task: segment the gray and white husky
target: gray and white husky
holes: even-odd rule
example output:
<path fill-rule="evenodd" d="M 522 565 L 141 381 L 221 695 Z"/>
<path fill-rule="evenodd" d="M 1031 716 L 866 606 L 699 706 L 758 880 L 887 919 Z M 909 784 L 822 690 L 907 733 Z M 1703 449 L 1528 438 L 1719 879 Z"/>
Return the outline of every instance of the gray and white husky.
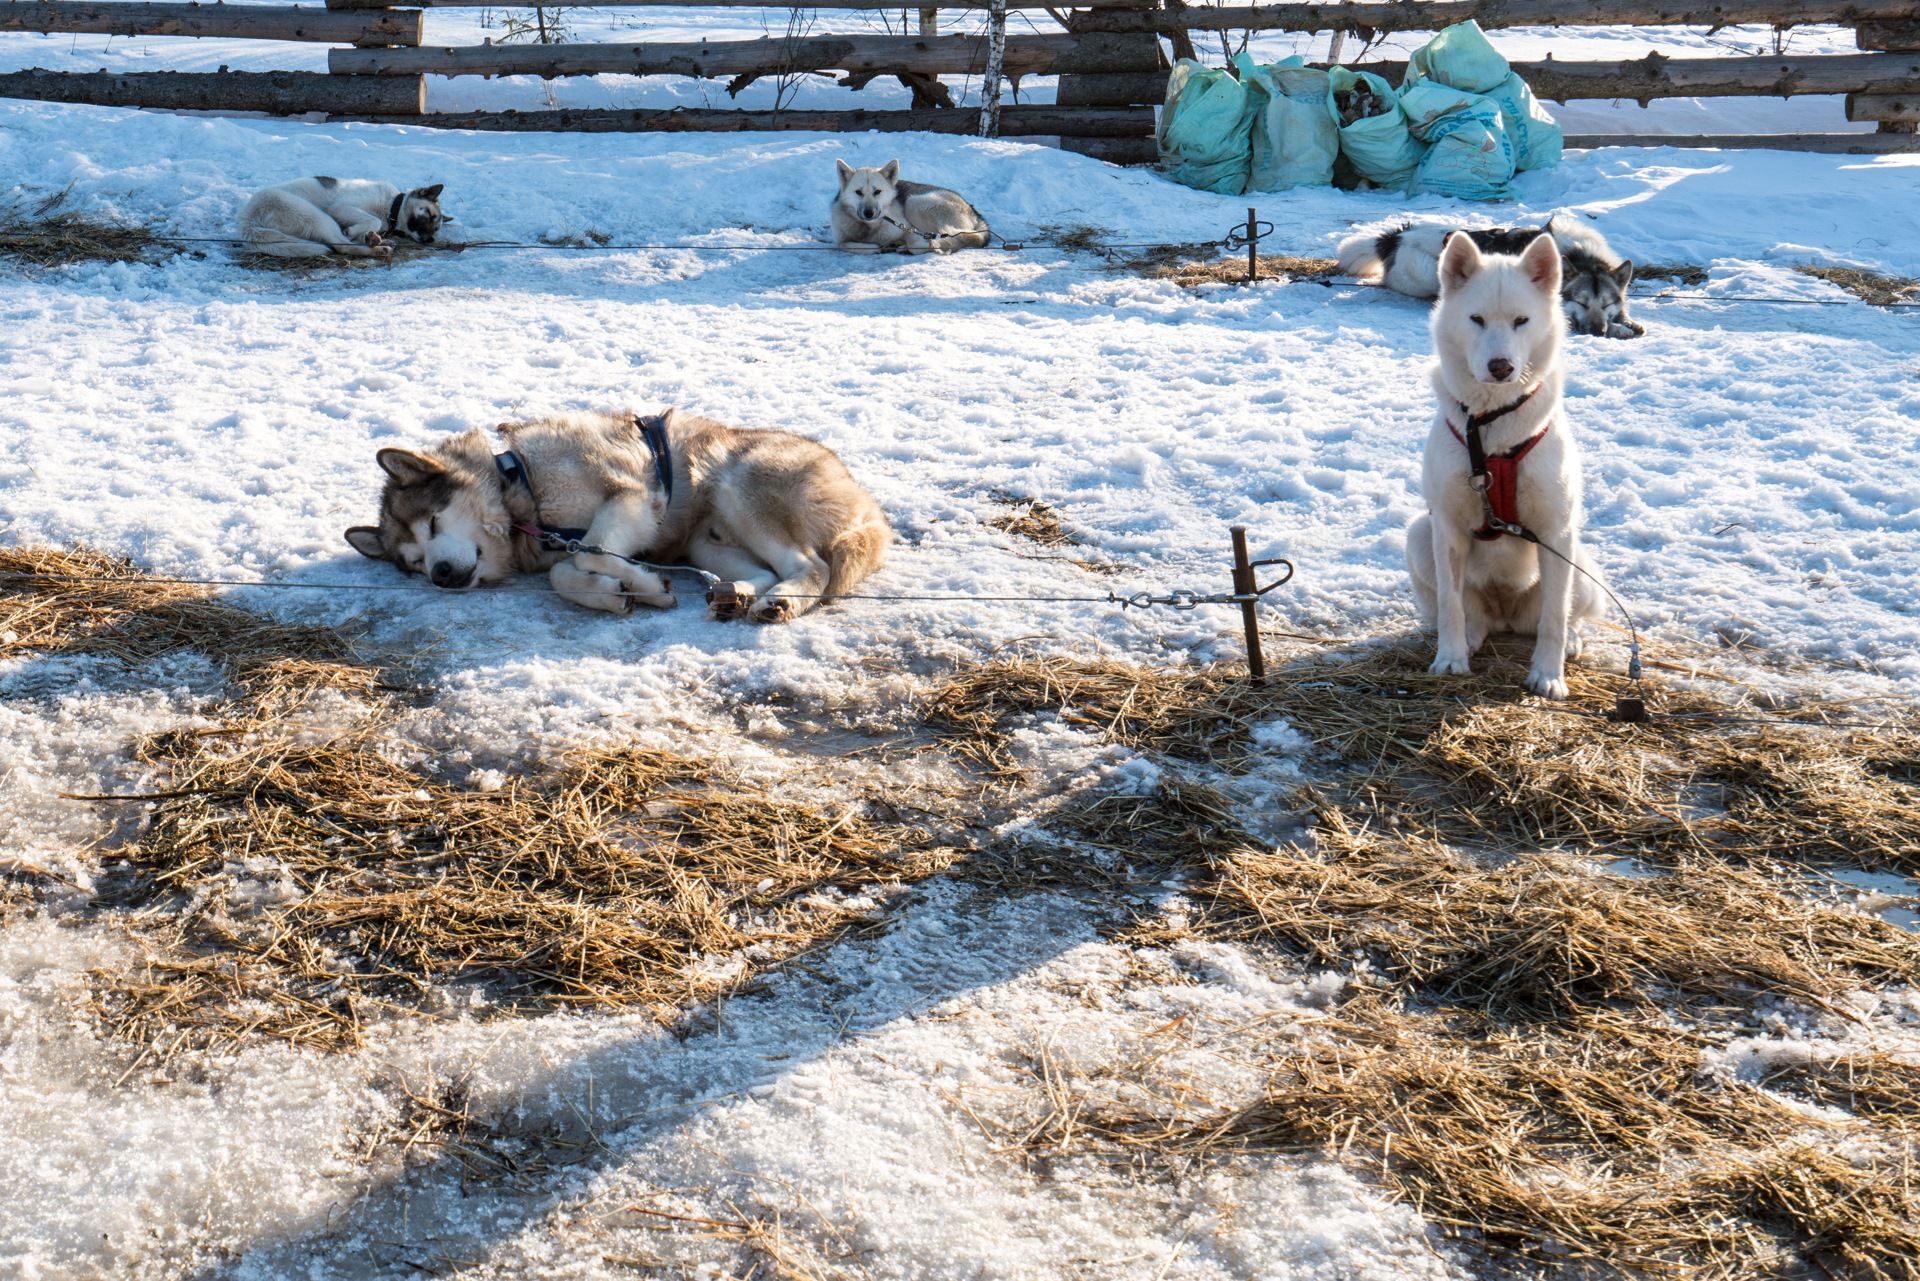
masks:
<path fill-rule="evenodd" d="M 892 535 L 882 510 L 830 449 L 812 440 L 783 431 L 741 429 L 670 409 L 659 416 L 580 412 L 499 426 L 506 447 L 498 453 L 480 428 L 448 438 L 429 450 L 381 449 L 376 460 L 386 474 L 378 525 L 349 527 L 345 536 L 352 547 L 451 591 L 503 580 L 517 573 L 546 569 L 557 594 L 585 607 L 625 614 L 636 604 L 667 608 L 677 603 L 667 580 L 625 560 L 690 564 L 729 581 L 732 592 L 715 600 L 714 616 L 784 622 L 850 590 L 879 567 Z"/>
<path fill-rule="evenodd" d="M 1582 478 L 1577 444 L 1561 396 L 1561 258 L 1551 237 L 1541 233 L 1517 256 L 1483 255 L 1471 237 L 1457 234 L 1448 241 L 1438 263 L 1440 296 L 1429 321 L 1438 360 L 1431 374 L 1437 408 L 1425 445 L 1421 486 L 1428 510 L 1407 529 L 1407 562 L 1420 619 L 1438 631 L 1433 673 L 1467 674 L 1472 656 L 1491 633 L 1507 630 L 1536 637 L 1526 688 L 1551 698 L 1566 698 L 1565 662 L 1581 653 L 1580 623 L 1598 617 L 1602 597 L 1596 570 L 1580 541 L 1583 522 Z M 1469 441 L 1477 439 L 1484 449 L 1486 474 L 1474 477 Z M 1561 554 L 1543 552 L 1533 539 Z"/>
<path fill-rule="evenodd" d="M 433 244 L 444 220 L 438 201 L 443 185 L 439 184 L 404 192 L 390 183 L 319 176 L 298 179 L 261 190 L 249 199 L 238 218 L 241 238 L 251 252 L 288 258 L 315 257 L 331 253 L 359 257 L 386 257 L 392 252 L 382 236 L 403 235 L 423 244 Z"/>
<path fill-rule="evenodd" d="M 1552 237 L 1562 256 L 1561 298 L 1571 329 L 1580 334 L 1624 339 L 1643 335 L 1646 329 L 1628 316 L 1627 290 L 1633 277 L 1634 263 L 1620 258 L 1597 230 L 1575 219 L 1555 214 L 1544 228 L 1464 229 L 1481 252 L 1517 256 L 1543 231 Z M 1382 286 L 1415 298 L 1434 298 L 1440 293 L 1438 259 L 1449 237 L 1461 228 L 1439 223 L 1406 225 L 1383 233 L 1355 235 L 1340 243 L 1337 270 L 1360 279 L 1378 274 Z"/>
<path fill-rule="evenodd" d="M 837 246 L 850 252 L 875 253 L 891 250 L 912 254 L 945 253 L 964 248 L 986 246 L 991 233 L 987 222 L 964 197 L 949 189 L 898 179 L 899 163 L 896 159 L 879 168 L 855 168 L 836 160 L 840 187 L 830 209 Z"/>

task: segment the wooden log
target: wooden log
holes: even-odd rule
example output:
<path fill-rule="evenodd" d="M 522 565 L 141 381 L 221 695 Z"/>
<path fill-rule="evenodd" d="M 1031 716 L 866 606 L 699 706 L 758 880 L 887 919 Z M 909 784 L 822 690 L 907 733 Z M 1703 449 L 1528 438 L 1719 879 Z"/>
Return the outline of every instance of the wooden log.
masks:
<path fill-rule="evenodd" d="M 981 73 L 989 54 L 984 36 L 859 35 L 679 43 L 504 45 L 402 49 L 330 49 L 328 70 L 340 75 L 536 75 L 545 78 L 576 75 L 615 74 L 709 77 L 836 70 L 852 73 Z M 1158 67 L 1158 53 L 1130 35 L 1049 34 L 1008 37 L 1003 71 L 1010 77 L 1062 74 L 1078 71 L 1150 71 Z"/>
<path fill-rule="evenodd" d="M 276 115 L 297 115 L 311 112 L 413 116 L 425 111 L 425 83 L 423 77 L 346 77 L 310 72 L 146 72 L 121 74 L 57 72 L 36 69 L 0 74 L 0 96 L 70 103 L 180 110 L 253 111 Z"/>
<path fill-rule="evenodd" d="M 130 3 L 125 0 L 101 0 L 89 3 L 29 2 L 25 0 L 0 0 L 0 31 L 240 38 L 364 45 L 419 45 L 422 31 L 422 14 L 417 10 L 380 10 L 361 15 L 313 7 L 180 3 Z"/>
<path fill-rule="evenodd" d="M 1767 57 L 1671 58 L 1655 53 L 1644 59 L 1622 62 L 1514 62 L 1512 66 L 1542 100 L 1563 101 L 1578 99 L 1628 99 L 1638 101 L 1678 97 L 1768 96 L 1862 93 L 1900 93 L 1920 89 L 1920 56 L 1890 53 Z M 1365 68 L 1399 84 L 1405 63 L 1367 64 Z"/>
<path fill-rule="evenodd" d="M 1118 165 L 1144 165 L 1156 163 L 1158 159 L 1157 145 L 1153 137 L 1137 138 L 1125 138 L 1062 136 L 1060 140 L 1061 149 Z"/>
<path fill-rule="evenodd" d="M 1795 25 L 1850 24 L 1857 21 L 1915 19 L 1920 13 L 1912 0 L 1605 0 L 1420 0 L 1364 0 L 1354 3 L 1256 5 L 1126 10 L 1117 7 L 1078 16 L 1076 31 L 1152 31 L 1273 29 L 1295 31 L 1430 31 L 1471 18 L 1487 29 L 1527 26 L 1701 26 L 1713 29 L 1738 24 Z M 1862 44 L 1862 48 L 1902 48 Z"/>
<path fill-rule="evenodd" d="M 399 0 L 411 7 L 436 8 L 512 7 L 519 8 L 550 6 L 550 0 Z M 809 9 L 874 11 L 902 9 L 902 0 L 821 0 L 805 5 Z M 593 7 L 689 7 L 688 0 L 595 0 Z M 699 0 L 692 7 L 715 9 L 762 9 L 770 7 L 768 0 Z M 327 8 L 339 10 L 376 10 L 386 7 L 395 0 L 325 0 Z M 1141 0 L 1072 0 L 1075 10 L 1139 7 Z M 940 0 L 939 8 L 950 10 L 987 10 L 991 0 Z M 1011 10 L 1037 10 L 1058 7 L 1059 0 L 1009 0 L 1007 8 Z"/>
<path fill-rule="evenodd" d="M 1882 95 L 1850 94 L 1846 101 L 1846 118 L 1850 121 L 1869 121 L 1907 123 L 1920 122 L 1920 88 L 1915 93 Z"/>
<path fill-rule="evenodd" d="M 1152 72 L 1096 73 L 1061 77 L 1056 94 L 1057 105 L 1102 105 L 1157 104 L 1164 101 L 1169 79 L 1167 71 Z"/>
<path fill-rule="evenodd" d="M 417 117 L 370 115 L 353 118 L 375 123 L 403 123 L 441 128 L 487 131 L 560 131 L 597 133 L 778 131 L 974 133 L 979 119 L 973 110 L 785 110 L 781 111 L 699 110 L 560 109 L 547 111 L 436 112 Z M 1152 137 L 1155 121 L 1152 107 L 1061 108 L 1040 104 L 1002 105 L 1000 120 L 1001 136 L 1056 136 L 1067 133 L 1090 137 Z"/>
<path fill-rule="evenodd" d="M 1834 134 L 1760 135 L 1569 135 L 1564 140 L 1565 146 L 1572 149 L 1591 149 L 1609 147 L 1669 147 L 1744 150 L 1754 149 L 1847 154 L 1882 154 L 1920 151 L 1920 135 L 1868 133 L 1842 133 Z"/>
<path fill-rule="evenodd" d="M 1856 46 L 1862 50 L 1920 52 L 1920 21 L 1910 18 L 1905 20 L 1893 20 L 1862 22 L 1856 27 Z"/>

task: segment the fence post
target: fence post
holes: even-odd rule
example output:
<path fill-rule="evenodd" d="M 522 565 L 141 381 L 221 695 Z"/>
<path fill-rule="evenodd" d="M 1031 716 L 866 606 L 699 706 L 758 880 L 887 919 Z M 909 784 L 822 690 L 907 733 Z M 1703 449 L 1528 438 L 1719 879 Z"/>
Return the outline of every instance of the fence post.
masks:
<path fill-rule="evenodd" d="M 1243 598 L 1240 603 L 1242 611 L 1248 658 L 1249 677 L 1254 685 L 1265 685 L 1265 669 L 1257 618 L 1257 584 L 1248 549 L 1246 526 L 1241 525 L 1230 526 L 1234 560 L 1232 580 L 1235 595 Z"/>
<path fill-rule="evenodd" d="M 980 136 L 989 138 L 999 136 L 1000 103 L 1006 40 L 1006 0 L 992 0 L 989 15 L 990 24 L 988 57 L 982 83 L 982 102 L 979 131 Z"/>

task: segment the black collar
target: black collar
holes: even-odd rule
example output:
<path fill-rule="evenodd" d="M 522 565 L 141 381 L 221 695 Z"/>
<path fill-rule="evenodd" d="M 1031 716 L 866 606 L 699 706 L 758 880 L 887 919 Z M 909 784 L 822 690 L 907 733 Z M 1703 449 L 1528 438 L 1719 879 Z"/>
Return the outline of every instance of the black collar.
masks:
<path fill-rule="evenodd" d="M 388 229 L 389 233 L 399 233 L 401 230 L 399 221 L 402 208 L 407 194 L 403 192 L 395 195 L 391 203 L 387 216 Z"/>
<path fill-rule="evenodd" d="M 655 415 L 644 416 L 634 415 L 633 424 L 652 454 L 657 475 L 668 503 L 672 502 L 673 490 L 673 470 L 671 446 L 663 416 Z"/>
<path fill-rule="evenodd" d="M 1523 396 L 1507 405 L 1479 414 L 1473 414 L 1463 402 L 1459 407 L 1467 414 L 1463 438 L 1469 453 L 1471 475 L 1477 477 L 1487 474 L 1486 455 L 1482 439 L 1482 428 L 1522 408 L 1534 398 L 1545 384 L 1543 379 Z"/>

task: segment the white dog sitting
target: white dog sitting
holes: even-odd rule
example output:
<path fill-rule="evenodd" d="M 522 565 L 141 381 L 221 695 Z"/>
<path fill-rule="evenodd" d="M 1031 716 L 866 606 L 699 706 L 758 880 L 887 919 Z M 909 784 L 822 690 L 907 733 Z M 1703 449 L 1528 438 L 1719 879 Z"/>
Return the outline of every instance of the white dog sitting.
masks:
<path fill-rule="evenodd" d="M 1439 404 L 1425 447 L 1422 486 L 1428 509 L 1408 530 L 1407 559 L 1420 617 L 1439 632 L 1433 673 L 1467 674 L 1470 657 L 1493 631 L 1536 635 L 1527 688 L 1550 698 L 1566 698 L 1565 662 L 1580 653 L 1579 623 L 1599 615 L 1602 589 L 1581 543 L 1582 485 L 1578 450 L 1561 399 L 1560 344 L 1566 322 L 1560 304 L 1561 254 L 1550 235 L 1537 236 L 1519 256 L 1483 255 L 1469 236 L 1455 233 L 1446 243 L 1439 263 L 1440 295 L 1429 322 L 1438 358 L 1432 377 Z"/>
<path fill-rule="evenodd" d="M 437 200 L 444 186 L 438 184 L 405 192 L 389 183 L 318 176 L 299 179 L 262 190 L 249 199 L 238 217 L 241 238 L 251 252 L 291 258 L 324 256 L 330 253 L 359 257 L 388 257 L 392 252 L 383 235 L 404 235 L 422 244 L 433 244 L 444 220 Z"/>
<path fill-rule="evenodd" d="M 850 252 L 875 253 L 891 250 L 912 254 L 939 253 L 987 245 L 991 232 L 987 223 L 968 201 L 952 190 L 898 179 L 899 164 L 896 159 L 881 167 L 856 169 L 838 160 L 839 190 L 830 210 L 837 246 Z"/>

